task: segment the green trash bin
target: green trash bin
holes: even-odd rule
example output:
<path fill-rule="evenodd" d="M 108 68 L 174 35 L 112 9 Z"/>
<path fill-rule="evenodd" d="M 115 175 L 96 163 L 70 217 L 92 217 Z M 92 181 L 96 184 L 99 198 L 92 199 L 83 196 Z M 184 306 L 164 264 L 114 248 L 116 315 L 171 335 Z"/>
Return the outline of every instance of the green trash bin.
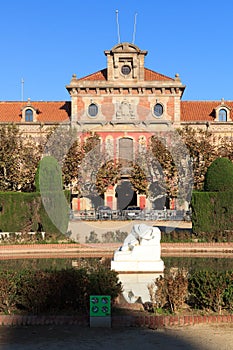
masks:
<path fill-rule="evenodd" d="M 110 296 L 102 295 L 94 295 L 90 296 L 90 326 L 103 327 L 103 326 L 107 327 L 111 326 L 111 298 Z"/>

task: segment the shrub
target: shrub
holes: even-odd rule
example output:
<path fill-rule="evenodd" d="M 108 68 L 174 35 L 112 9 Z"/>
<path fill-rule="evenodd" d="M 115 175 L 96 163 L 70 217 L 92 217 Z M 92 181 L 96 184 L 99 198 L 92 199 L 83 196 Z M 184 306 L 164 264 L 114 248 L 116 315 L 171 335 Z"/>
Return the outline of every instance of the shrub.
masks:
<path fill-rule="evenodd" d="M 100 267 L 97 271 L 93 271 L 89 276 L 90 286 L 89 294 L 92 295 L 98 294 L 101 295 L 110 295 L 112 299 L 113 303 L 122 290 L 122 286 L 118 279 L 117 272 L 110 270 L 106 268 Z"/>
<path fill-rule="evenodd" d="M 49 282 L 49 276 L 47 272 L 43 271 L 36 271 L 26 270 L 19 273 L 20 275 L 20 281 L 18 285 L 17 298 L 17 306 L 19 309 L 30 313 L 37 314 L 47 309 L 48 301 L 51 290 L 51 286 Z"/>
<path fill-rule="evenodd" d="M 122 289 L 121 284 L 118 280 L 117 273 L 106 268 L 100 265 L 90 267 L 77 269 L 72 268 L 60 270 L 26 270 L 14 272 L 0 272 L 0 311 L 7 313 L 11 313 L 17 311 L 33 314 L 61 312 L 77 312 L 87 313 L 89 306 L 89 299 L 90 295 L 99 294 L 111 296 L 112 303 L 120 293 Z"/>
<path fill-rule="evenodd" d="M 161 231 L 161 242 L 179 242 L 183 241 L 184 242 L 188 242 L 192 241 L 193 238 L 192 231 L 188 229 L 183 229 L 177 228 L 169 232 L 163 231 Z"/>
<path fill-rule="evenodd" d="M 150 285 L 148 286 L 151 297 L 152 304 L 155 312 L 167 311 L 175 313 L 186 303 L 193 309 L 198 310 L 203 310 L 207 312 L 215 312 L 221 314 L 223 309 L 229 312 L 233 312 L 233 271 L 229 270 L 228 271 L 212 270 L 197 270 L 189 271 L 188 275 L 181 269 L 177 269 L 177 271 L 166 273 L 155 280 L 154 285 Z"/>
<path fill-rule="evenodd" d="M 49 238 L 52 234 L 58 237 L 62 234 L 49 217 L 43 205 L 41 197 L 39 193 L 6 192 L 5 192 L 0 192 L 0 231 L 5 232 L 15 232 L 46 231 L 46 238 Z M 62 229 L 66 232 L 68 225 L 68 213 L 69 191 L 63 191 L 58 193 L 52 194 L 58 204 L 54 207 L 55 215 L 60 221 Z M 61 205 L 61 199 L 67 203 L 65 205 Z M 68 199 L 64 200 L 64 195 Z M 54 198 L 53 200 L 53 204 L 55 202 Z"/>
<path fill-rule="evenodd" d="M 187 298 L 188 292 L 188 283 L 187 274 L 181 269 L 176 272 L 171 272 L 165 273 L 164 277 L 161 276 L 155 280 L 154 285 L 155 283 L 155 291 L 154 300 L 152 299 L 154 303 L 155 310 L 163 308 L 168 310 L 173 313 L 176 313 L 180 309 L 181 309 L 185 302 Z"/>
<path fill-rule="evenodd" d="M 217 241 L 226 240 L 230 241 L 232 237 L 231 231 L 233 231 L 233 207 L 232 198 L 233 192 L 194 192 L 192 196 L 192 200 L 191 204 L 192 208 L 192 226 L 193 232 L 197 233 L 197 238 L 210 241 Z"/>
<path fill-rule="evenodd" d="M 62 173 L 61 168 L 58 162 L 54 157 L 50 156 L 44 156 L 39 163 L 35 177 L 35 183 L 36 191 L 38 192 L 43 191 L 41 192 L 50 191 L 58 191 L 62 189 L 63 188 L 62 177 Z"/>
<path fill-rule="evenodd" d="M 107 232 L 102 234 L 102 242 L 105 243 L 111 243 L 115 242 L 115 236 L 113 231 L 109 231 Z"/>
<path fill-rule="evenodd" d="M 0 312 L 2 312 L 5 314 L 10 314 L 14 312 L 16 308 L 17 298 L 18 278 L 19 277 L 17 273 L 12 271 L 1 271 L 0 274 Z"/>
<path fill-rule="evenodd" d="M 203 270 L 201 271 L 196 271 L 189 276 L 189 283 L 190 303 L 193 308 L 203 309 L 208 311 L 212 311 L 216 312 L 221 313 L 222 309 L 232 310 L 233 306 L 233 272 L 229 271 L 211 271 Z"/>
<path fill-rule="evenodd" d="M 123 232 L 119 230 L 114 231 L 116 232 L 111 231 L 105 232 L 107 233 L 102 234 L 102 242 L 105 243 L 112 243 L 117 242 L 122 243 L 128 235 L 128 233 L 127 232 Z"/>
<path fill-rule="evenodd" d="M 210 192 L 218 192 L 233 191 L 233 163 L 227 158 L 217 158 L 216 160 L 212 162 L 212 163 L 207 170 L 205 177 L 204 184 L 204 190 Z"/>
<path fill-rule="evenodd" d="M 50 285 L 53 286 L 49 296 L 49 310 L 51 311 L 55 310 L 78 311 L 87 312 L 88 307 L 90 282 L 88 274 L 87 269 L 76 269 L 70 268 L 68 269 L 63 269 L 52 274 L 49 274 Z"/>
<path fill-rule="evenodd" d="M 233 233 L 233 207 L 232 203 L 233 187 L 233 163 L 227 158 L 217 158 L 209 167 L 205 175 L 204 188 L 205 192 L 194 192 L 192 195 L 191 208 L 192 206 L 192 224 L 193 232 L 195 232 L 201 240 L 214 241 L 231 241 L 233 236 L 231 230 Z"/>
<path fill-rule="evenodd" d="M 125 238 L 128 236 L 128 232 L 117 230 L 116 229 L 115 236 L 115 240 L 116 242 L 120 242 L 120 243 L 124 242 Z"/>
<path fill-rule="evenodd" d="M 91 231 L 88 238 L 86 235 L 85 240 L 85 242 L 88 243 L 100 243 L 100 240 L 98 239 L 98 235 L 95 231 Z"/>
<path fill-rule="evenodd" d="M 54 226 L 58 229 L 61 233 L 66 234 L 68 226 L 69 209 L 69 205 L 63 190 L 63 186 L 62 173 L 61 168 L 58 162 L 54 157 L 50 156 L 46 156 L 41 159 L 36 173 L 35 180 L 36 190 L 40 193 L 44 209 L 45 209 Z"/>

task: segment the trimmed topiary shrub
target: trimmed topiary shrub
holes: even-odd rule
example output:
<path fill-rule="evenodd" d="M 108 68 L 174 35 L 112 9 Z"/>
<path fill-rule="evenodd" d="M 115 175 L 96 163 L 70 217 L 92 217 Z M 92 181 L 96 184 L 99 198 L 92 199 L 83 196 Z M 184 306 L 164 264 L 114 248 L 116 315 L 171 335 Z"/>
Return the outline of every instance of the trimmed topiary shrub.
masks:
<path fill-rule="evenodd" d="M 208 241 L 232 241 L 233 233 L 233 207 L 232 203 L 233 187 L 233 163 L 227 158 L 217 158 L 209 167 L 206 174 L 204 184 L 204 192 L 193 192 L 191 204 L 192 210 L 192 225 L 193 231 L 198 237 L 200 239 Z"/>
<path fill-rule="evenodd" d="M 36 191 L 39 192 L 42 190 L 43 192 L 48 191 L 58 191 L 62 189 L 63 188 L 62 173 L 61 168 L 58 162 L 54 157 L 50 156 L 44 156 L 39 163 L 35 177 L 35 183 Z"/>
<path fill-rule="evenodd" d="M 58 162 L 53 156 L 47 156 L 43 157 L 39 164 L 35 178 L 36 190 L 40 192 L 41 197 L 44 208 L 48 216 L 53 224 L 61 233 L 66 234 L 68 226 L 69 208 L 69 203 L 64 193 L 63 188 L 62 173 L 61 168 Z"/>
<path fill-rule="evenodd" d="M 192 229 L 199 239 L 206 241 L 232 241 L 233 235 L 232 236 L 233 228 L 233 205 L 232 201 L 233 191 L 229 192 L 194 192 L 192 195 L 191 208 L 192 206 Z"/>
<path fill-rule="evenodd" d="M 233 191 L 233 163 L 227 158 L 217 158 L 209 167 L 206 174 L 204 184 L 204 190 L 208 192 L 218 192 Z"/>

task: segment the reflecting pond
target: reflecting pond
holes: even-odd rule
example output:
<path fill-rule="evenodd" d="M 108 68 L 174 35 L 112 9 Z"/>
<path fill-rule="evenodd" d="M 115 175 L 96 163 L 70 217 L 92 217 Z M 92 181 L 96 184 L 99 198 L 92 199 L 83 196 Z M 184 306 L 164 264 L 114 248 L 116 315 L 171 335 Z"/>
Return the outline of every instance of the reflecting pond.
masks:
<path fill-rule="evenodd" d="M 155 287 L 153 282 L 161 275 L 163 276 L 163 273 L 127 273 L 121 274 L 120 272 L 119 279 L 123 286 L 123 295 L 125 300 L 129 303 L 135 303 L 136 301 L 140 301 L 144 303 L 151 301 L 150 294 L 148 286 L 151 286 L 150 291 L 154 290 Z M 209 270 L 220 271 L 233 270 L 233 259 L 229 258 L 222 258 L 184 257 L 162 257 L 165 264 L 165 271 L 171 269 L 175 270 L 181 268 L 187 271 L 196 271 L 205 269 Z"/>
<path fill-rule="evenodd" d="M 96 263 L 103 259 L 97 258 L 79 258 L 72 257 L 68 258 L 38 258 L 16 259 L 12 259 L 0 260 L 0 270 L 4 270 L 37 269 L 59 269 L 70 268 L 74 266 L 78 265 L 78 262 L 84 261 Z M 184 268 L 188 270 L 215 269 L 213 270 L 233 270 L 233 254 L 232 258 L 214 257 L 184 257 L 180 256 L 172 257 L 162 257 L 166 269 L 173 267 L 180 268 Z M 110 257 L 109 259 L 105 259 L 105 263 L 110 266 Z"/>

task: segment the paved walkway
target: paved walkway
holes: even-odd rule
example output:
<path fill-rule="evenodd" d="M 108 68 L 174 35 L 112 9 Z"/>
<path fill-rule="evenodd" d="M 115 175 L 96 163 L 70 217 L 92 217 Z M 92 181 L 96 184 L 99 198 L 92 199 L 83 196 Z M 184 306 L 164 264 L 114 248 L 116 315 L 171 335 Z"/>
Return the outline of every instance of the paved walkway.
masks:
<path fill-rule="evenodd" d="M 0 245 L 0 259 L 35 258 L 45 258 L 58 257 L 62 258 L 75 257 L 112 257 L 115 250 L 118 249 L 121 243 L 89 243 L 87 244 L 46 244 Z M 162 243 L 161 248 L 162 256 L 179 256 L 192 255 L 210 256 L 217 255 L 223 257 L 232 257 L 233 253 L 233 242 L 227 243 L 197 243 L 194 242 L 190 243 Z"/>
<path fill-rule="evenodd" d="M 0 327 L 0 350 L 40 350 L 44 349 L 49 350 L 111 350 L 123 350 L 121 349 L 134 350 L 140 349 L 147 350 L 176 350 L 180 349 L 195 350 L 233 350 L 233 325 L 197 325 L 191 327 L 153 330 L 137 328 L 118 328 L 114 329 L 96 328 L 82 328 L 75 326 L 34 326 L 12 327 Z"/>
<path fill-rule="evenodd" d="M 121 243 L 78 243 L 68 244 L 64 243 L 60 244 L 30 244 L 0 245 L 0 259 L 32 258 L 33 257 L 40 258 L 61 257 L 59 258 L 74 257 L 112 257 L 115 250 L 118 249 Z M 162 256 L 196 255 L 209 256 L 217 255 L 223 257 L 231 257 L 233 253 L 233 242 L 227 243 L 197 243 L 193 242 L 191 243 L 161 243 L 161 248 Z M 174 224 L 179 225 L 179 228 L 184 229 L 191 229 L 191 224 L 183 221 L 178 222 L 166 221 L 160 221 L 152 223 L 160 227 L 172 228 Z M 115 222 L 109 221 L 102 222 L 95 222 L 95 225 L 107 229 Z"/>

